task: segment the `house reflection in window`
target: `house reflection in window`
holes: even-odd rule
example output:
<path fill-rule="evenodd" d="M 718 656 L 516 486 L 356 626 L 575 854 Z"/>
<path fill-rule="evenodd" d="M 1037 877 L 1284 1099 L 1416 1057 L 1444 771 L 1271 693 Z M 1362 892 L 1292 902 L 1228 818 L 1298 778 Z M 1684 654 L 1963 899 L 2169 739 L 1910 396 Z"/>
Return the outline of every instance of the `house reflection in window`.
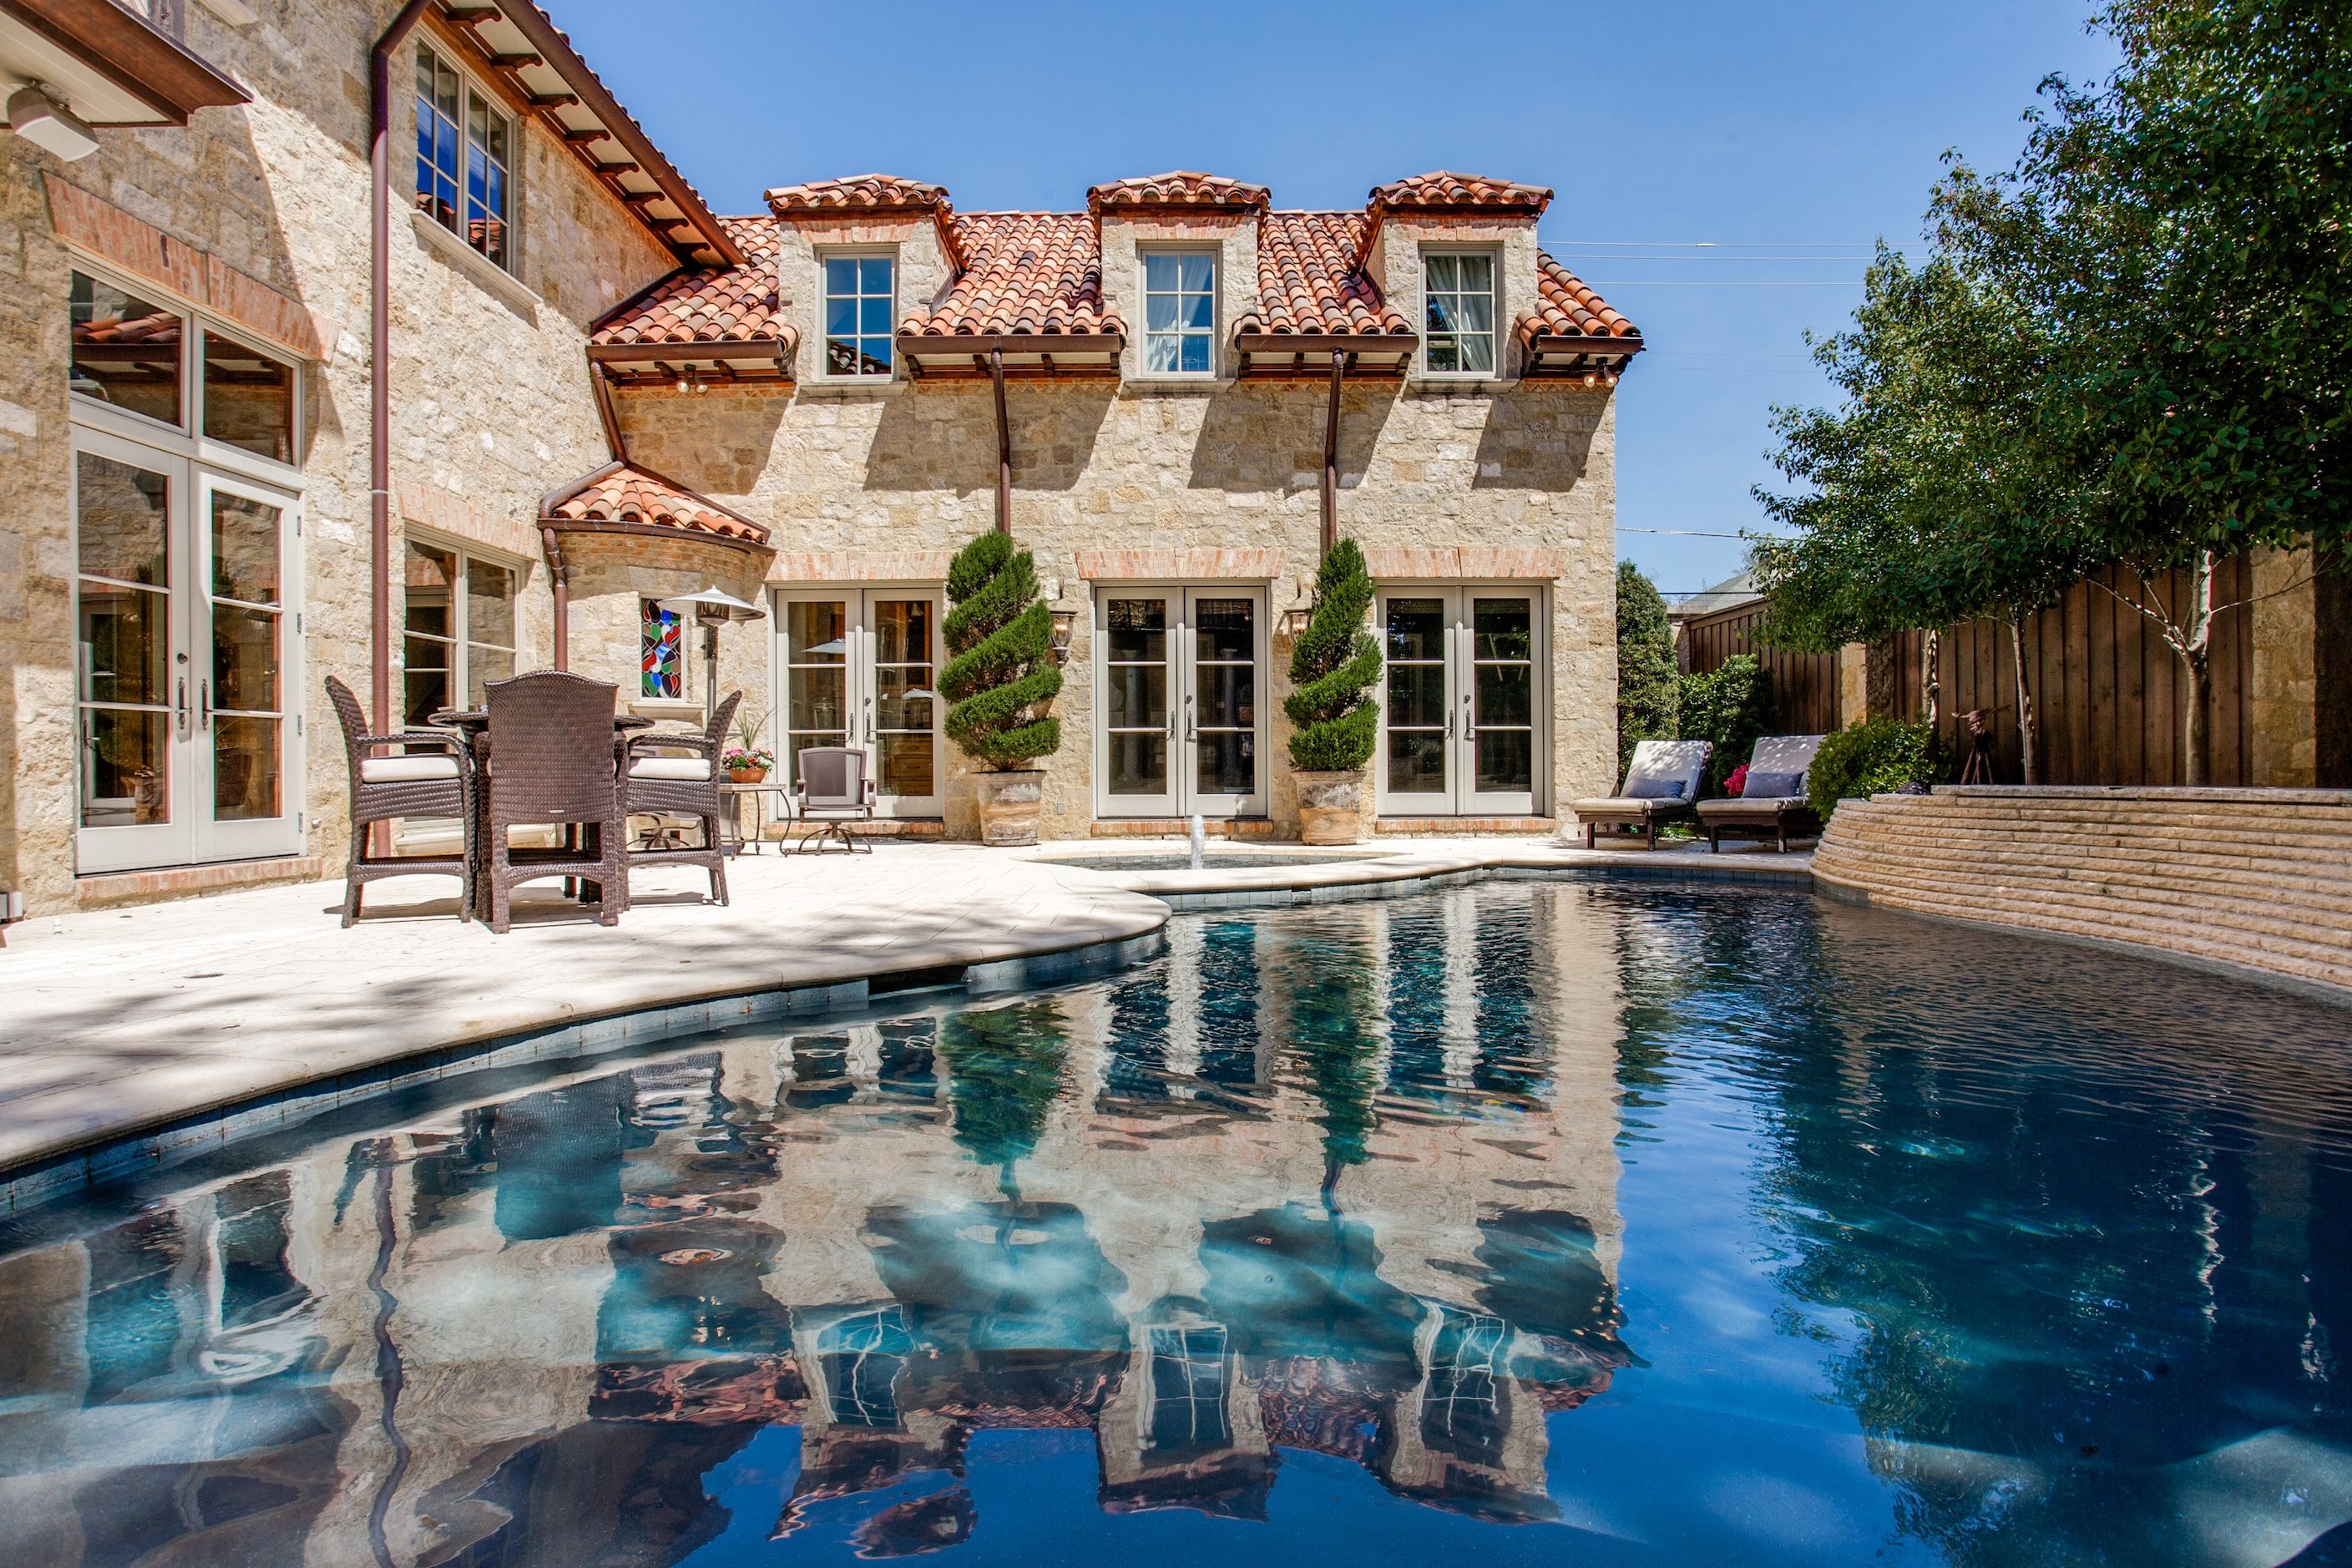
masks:
<path fill-rule="evenodd" d="M 1232 1442 L 1226 1410 L 1227 1335 L 1223 1324 L 1193 1327 L 1156 1327 L 1150 1330 L 1151 1403 L 1150 1423 L 1150 1448 L 1160 1453 L 1223 1447 Z"/>
<path fill-rule="evenodd" d="M 1422 1409 L 1422 1433 L 1425 1445 L 1471 1462 L 1500 1468 L 1507 1422 L 1502 1404 L 1504 1361 L 1510 1336 L 1509 1327 L 1499 1318 L 1440 1306 L 1442 1320 L 1431 1348 L 1428 1382 Z"/>
<path fill-rule="evenodd" d="M 834 1424 L 894 1430 L 901 1424 L 893 1387 L 909 1357 L 913 1344 L 900 1307 L 895 1305 L 836 1321 L 820 1331 L 817 1342 L 817 1369 L 827 1392 Z"/>

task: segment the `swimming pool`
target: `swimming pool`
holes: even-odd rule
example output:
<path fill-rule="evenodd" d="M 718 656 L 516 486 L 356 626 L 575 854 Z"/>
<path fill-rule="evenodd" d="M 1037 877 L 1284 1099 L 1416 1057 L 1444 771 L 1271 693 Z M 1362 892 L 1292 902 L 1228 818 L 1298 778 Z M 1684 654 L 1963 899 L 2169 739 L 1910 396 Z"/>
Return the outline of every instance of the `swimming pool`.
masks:
<path fill-rule="evenodd" d="M 1105 981 L 1007 999 L 903 995 L 857 1019 L 705 1036 L 461 1102 L 410 1099 L 18 1221 L 0 1235 L 0 1523 L 23 1563 L 738 1564 L 905 1557 L 974 1563 L 2255 1563 L 2345 1562 L 2352 1507 L 2352 1079 L 2342 1010 L 2158 963 L 1740 888 L 1504 882 L 1373 903 L 1178 918 L 1164 958 Z"/>

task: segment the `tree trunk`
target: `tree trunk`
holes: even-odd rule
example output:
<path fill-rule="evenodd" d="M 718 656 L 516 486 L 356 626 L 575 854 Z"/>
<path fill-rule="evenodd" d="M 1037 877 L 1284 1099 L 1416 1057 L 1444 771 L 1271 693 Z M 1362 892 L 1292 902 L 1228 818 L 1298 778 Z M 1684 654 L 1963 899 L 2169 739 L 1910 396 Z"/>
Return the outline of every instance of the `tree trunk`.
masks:
<path fill-rule="evenodd" d="M 1925 722 L 1932 733 L 1936 731 L 1938 724 L 1940 690 L 1939 673 L 1940 632 L 1930 629 L 1924 634 L 1922 659 Z"/>
<path fill-rule="evenodd" d="M 2015 677 L 2021 744 L 2021 783 L 2030 785 L 2038 783 L 2036 728 L 2031 683 L 2022 642 L 2023 611 L 2013 607 L 2008 618 Z"/>
<path fill-rule="evenodd" d="M 2189 689 L 2185 719 L 2183 783 L 2199 787 L 2211 784 L 2211 733 L 2213 690 L 2210 659 L 2214 558 L 2211 551 L 2200 551 L 2193 564 L 2189 621 L 2178 649 L 2189 671 Z"/>

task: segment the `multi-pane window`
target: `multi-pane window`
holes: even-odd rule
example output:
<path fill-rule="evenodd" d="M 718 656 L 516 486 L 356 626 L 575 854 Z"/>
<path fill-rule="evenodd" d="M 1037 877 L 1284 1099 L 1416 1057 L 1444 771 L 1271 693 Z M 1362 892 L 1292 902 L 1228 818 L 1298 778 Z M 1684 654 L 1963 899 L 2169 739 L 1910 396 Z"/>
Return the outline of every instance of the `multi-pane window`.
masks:
<path fill-rule="evenodd" d="M 824 344 L 826 374 L 840 377 L 888 377 L 893 374 L 894 264 L 888 257 L 835 257 L 825 259 Z"/>
<path fill-rule="evenodd" d="M 1492 253 L 1460 253 L 1425 256 L 1425 344 L 1428 371 L 1433 374 L 1493 374 L 1496 367 L 1495 262 Z"/>
<path fill-rule="evenodd" d="M 510 173 L 515 134 L 512 123 L 491 101 L 429 47 L 420 46 L 416 57 L 416 199 L 417 207 L 499 267 L 510 267 L 509 231 Z"/>
<path fill-rule="evenodd" d="M 147 300 L 101 279 L 94 279 L 77 270 L 70 275 L 69 307 L 71 350 L 69 384 L 75 393 L 172 425 L 181 424 L 183 345 L 186 336 L 185 324 L 179 311 Z"/>
<path fill-rule="evenodd" d="M 292 365 L 209 330 L 203 334 L 203 430 L 205 437 L 285 463 L 293 463 L 295 374 Z"/>
<path fill-rule="evenodd" d="M 655 599 L 641 600 L 641 697 L 648 699 L 681 699 L 684 695 L 684 664 L 682 651 L 682 614 L 664 607 Z"/>
<path fill-rule="evenodd" d="M 1215 257 L 1208 253 L 1149 254 L 1144 258 L 1146 322 L 1146 371 L 1153 374 L 1211 374 L 1214 368 Z"/>
<path fill-rule="evenodd" d="M 433 711 L 453 707 L 481 708 L 487 682 L 510 678 L 516 670 L 518 574 L 512 567 L 427 540 L 408 540 L 404 582 L 404 712 L 408 724 L 425 724 Z"/>

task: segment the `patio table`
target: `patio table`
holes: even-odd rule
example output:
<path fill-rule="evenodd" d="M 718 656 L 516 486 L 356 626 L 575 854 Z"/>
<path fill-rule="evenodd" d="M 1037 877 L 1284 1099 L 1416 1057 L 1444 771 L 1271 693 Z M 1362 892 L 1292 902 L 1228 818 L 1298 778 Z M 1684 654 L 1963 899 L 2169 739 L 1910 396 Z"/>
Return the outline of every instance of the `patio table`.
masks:
<path fill-rule="evenodd" d="M 761 853 L 768 814 L 762 797 L 772 794 L 778 797 L 777 822 L 791 821 L 791 786 L 780 780 L 753 783 L 723 783 L 719 786 L 720 795 L 738 803 L 725 820 L 734 842 L 728 852 L 737 854 L 743 852 Z M 740 808 L 745 797 L 749 797 L 753 820 L 748 834 L 741 826 Z"/>

